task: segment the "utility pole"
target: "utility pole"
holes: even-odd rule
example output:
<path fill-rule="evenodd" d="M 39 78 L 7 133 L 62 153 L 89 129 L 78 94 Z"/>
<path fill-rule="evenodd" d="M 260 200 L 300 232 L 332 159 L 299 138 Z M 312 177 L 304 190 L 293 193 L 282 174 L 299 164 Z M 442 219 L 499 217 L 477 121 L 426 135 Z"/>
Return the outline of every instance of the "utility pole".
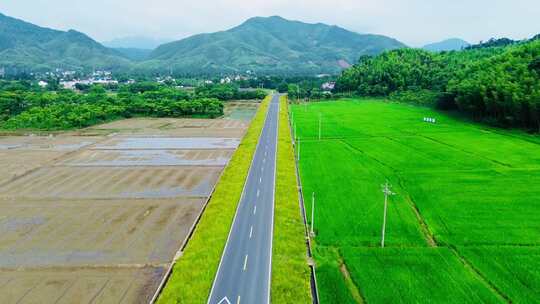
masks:
<path fill-rule="evenodd" d="M 322 122 L 322 115 L 323 114 L 319 113 L 319 141 L 321 140 L 321 136 Z"/>
<path fill-rule="evenodd" d="M 387 212 L 388 196 L 391 195 L 396 195 L 390 189 L 390 187 L 388 183 L 388 181 L 386 181 L 385 185 L 382 185 L 383 189 L 382 192 L 383 192 L 385 196 L 384 203 L 384 212 L 383 219 L 382 234 L 381 247 L 384 248 L 385 240 L 385 234 L 386 224 Z"/>
<path fill-rule="evenodd" d="M 315 199 L 315 194 L 313 191 L 312 195 L 312 199 L 311 216 L 311 230 L 310 234 L 312 238 L 313 237 L 315 236 L 314 229 L 314 217 Z"/>
<path fill-rule="evenodd" d="M 298 138 L 297 143 L 298 143 L 297 150 L 298 154 L 297 158 L 298 164 L 300 161 L 300 138 Z"/>

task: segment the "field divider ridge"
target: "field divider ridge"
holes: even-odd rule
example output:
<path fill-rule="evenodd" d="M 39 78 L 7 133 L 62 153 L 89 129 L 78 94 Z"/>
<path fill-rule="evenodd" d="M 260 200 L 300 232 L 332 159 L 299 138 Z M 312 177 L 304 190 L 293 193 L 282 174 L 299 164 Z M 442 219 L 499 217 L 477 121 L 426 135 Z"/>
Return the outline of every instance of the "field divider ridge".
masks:
<path fill-rule="evenodd" d="M 452 253 L 456 256 L 466 269 L 468 269 L 477 277 L 479 281 L 486 285 L 492 292 L 507 303 L 512 303 L 512 300 L 505 294 L 494 284 L 484 275 L 471 263 L 463 256 L 459 252 L 455 246 L 451 245 L 448 247 Z"/>

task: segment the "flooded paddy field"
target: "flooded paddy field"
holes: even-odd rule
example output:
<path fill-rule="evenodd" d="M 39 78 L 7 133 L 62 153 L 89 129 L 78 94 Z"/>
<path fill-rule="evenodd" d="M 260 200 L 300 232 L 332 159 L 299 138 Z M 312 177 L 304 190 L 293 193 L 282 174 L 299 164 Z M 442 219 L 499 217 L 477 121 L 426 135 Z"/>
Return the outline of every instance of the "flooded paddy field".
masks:
<path fill-rule="evenodd" d="M 172 198 L 180 196 L 185 197 L 205 197 L 209 195 L 223 167 L 197 166 L 169 166 L 135 167 L 118 165 L 105 167 L 91 166 L 84 167 L 64 166 L 42 167 L 32 172 L 14 180 L 0 188 L 0 199 L 17 197 L 28 198 L 95 199 L 126 198 Z"/>
<path fill-rule="evenodd" d="M 255 112 L 250 112 L 240 119 L 232 119 L 228 118 L 218 119 L 167 119 L 145 118 L 136 118 L 116 121 L 86 129 L 79 132 L 79 134 L 86 135 L 91 135 L 96 134 L 105 135 L 119 133 L 126 135 L 134 135 L 139 136 L 143 135 L 162 136 L 201 137 L 238 138 L 242 136 Z"/>
<path fill-rule="evenodd" d="M 3 303 L 148 303 L 165 273 L 192 229 L 223 169 L 234 152 L 247 128 L 250 120 L 225 118 L 213 120 L 201 119 L 148 119 L 138 118 L 114 122 L 82 130 L 47 136 L 18 136 L 0 137 L 0 295 Z"/>

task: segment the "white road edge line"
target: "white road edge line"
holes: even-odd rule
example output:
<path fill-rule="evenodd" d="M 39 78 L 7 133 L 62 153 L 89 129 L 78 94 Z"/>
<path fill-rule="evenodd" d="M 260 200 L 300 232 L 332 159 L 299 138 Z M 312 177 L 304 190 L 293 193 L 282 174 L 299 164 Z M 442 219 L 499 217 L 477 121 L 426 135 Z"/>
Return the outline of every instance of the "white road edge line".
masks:
<path fill-rule="evenodd" d="M 272 193 L 272 219 L 271 219 L 270 254 L 268 269 L 268 291 L 267 304 L 270 304 L 270 297 L 272 269 L 273 244 L 274 225 L 275 205 L 276 177 L 277 179 L 277 163 L 278 147 L 279 139 L 278 134 L 279 136 L 280 108 L 280 95 L 277 95 L 278 100 L 277 105 L 277 121 L 276 125 L 277 125 L 275 145 L 274 164 L 274 170 L 273 187 L 274 191 Z"/>
<path fill-rule="evenodd" d="M 243 268 L 243 271 L 245 271 L 247 266 L 248 257 L 247 253 L 245 256 Z"/>

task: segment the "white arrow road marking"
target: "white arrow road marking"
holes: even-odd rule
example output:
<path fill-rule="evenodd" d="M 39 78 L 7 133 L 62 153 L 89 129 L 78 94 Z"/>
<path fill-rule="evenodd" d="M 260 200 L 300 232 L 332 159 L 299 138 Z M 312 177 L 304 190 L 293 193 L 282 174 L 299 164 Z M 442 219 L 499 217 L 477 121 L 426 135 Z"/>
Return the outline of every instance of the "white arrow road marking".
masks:
<path fill-rule="evenodd" d="M 245 255 L 245 258 L 243 267 L 243 271 L 245 271 L 247 266 L 248 256 L 249 255 Z"/>
<path fill-rule="evenodd" d="M 219 300 L 218 304 L 231 304 L 231 302 L 227 299 L 229 298 L 225 297 L 220 301 Z"/>
<path fill-rule="evenodd" d="M 251 240 L 253 231 L 253 226 L 251 226 L 250 231 L 249 237 Z"/>

